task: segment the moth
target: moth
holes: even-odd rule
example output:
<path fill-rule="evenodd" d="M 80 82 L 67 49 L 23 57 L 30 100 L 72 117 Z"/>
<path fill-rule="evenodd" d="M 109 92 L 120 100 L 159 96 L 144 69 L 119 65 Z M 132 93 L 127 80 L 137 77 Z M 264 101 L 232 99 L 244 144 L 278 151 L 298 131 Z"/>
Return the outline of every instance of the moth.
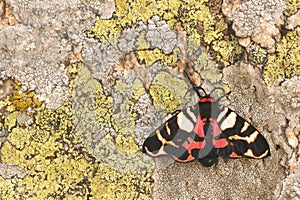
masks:
<path fill-rule="evenodd" d="M 238 158 L 245 157 L 259 159 L 267 157 L 271 155 L 269 146 L 263 135 L 252 125 L 228 107 L 222 106 L 219 102 L 220 98 L 216 99 L 211 97 L 211 95 L 206 93 L 202 87 L 193 86 L 199 97 L 199 101 L 193 106 L 187 107 L 180 111 L 175 112 L 173 116 L 155 130 L 143 143 L 142 151 L 152 157 L 156 157 L 164 155 L 168 155 L 179 162 L 188 162 L 194 160 L 198 160 L 206 167 L 212 166 L 218 159 L 218 157 L 233 158 Z M 198 91 L 203 90 L 204 96 Z M 221 88 L 215 88 L 215 90 Z"/>

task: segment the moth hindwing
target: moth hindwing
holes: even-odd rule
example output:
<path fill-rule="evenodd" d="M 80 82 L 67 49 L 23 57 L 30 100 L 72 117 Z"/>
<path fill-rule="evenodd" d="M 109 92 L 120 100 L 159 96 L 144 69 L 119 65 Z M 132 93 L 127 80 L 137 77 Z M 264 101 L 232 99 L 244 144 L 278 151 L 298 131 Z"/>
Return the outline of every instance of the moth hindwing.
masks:
<path fill-rule="evenodd" d="M 163 124 L 158 127 L 145 141 L 143 145 L 143 152 L 153 157 L 164 155 L 169 155 L 178 162 L 186 162 L 194 160 L 199 160 L 205 166 L 211 166 L 216 162 L 218 157 L 237 158 L 245 157 L 254 158 L 264 158 L 271 155 L 268 143 L 261 133 L 257 129 L 244 119 L 232 110 L 219 104 L 216 100 L 208 95 L 199 98 L 198 103 L 194 105 L 177 112 Z"/>

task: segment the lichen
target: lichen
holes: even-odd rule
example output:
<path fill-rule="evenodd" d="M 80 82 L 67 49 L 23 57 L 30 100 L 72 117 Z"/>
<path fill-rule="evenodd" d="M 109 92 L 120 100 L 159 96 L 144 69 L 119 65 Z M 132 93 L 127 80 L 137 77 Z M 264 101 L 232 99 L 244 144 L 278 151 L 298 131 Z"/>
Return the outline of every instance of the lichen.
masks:
<path fill-rule="evenodd" d="M 88 174 L 91 163 L 86 164 L 91 161 L 80 152 L 85 149 L 77 147 L 81 140 L 75 132 L 72 124 L 73 118 L 70 103 L 66 102 L 61 108 L 55 111 L 41 108 L 35 117 L 36 124 L 29 128 L 14 127 L 7 140 L 3 145 L 1 149 L 2 159 L 2 163 L 14 163 L 26 171 L 27 175 L 24 179 L 18 179 L 17 182 L 20 187 L 14 188 L 22 198 L 57 198 L 62 198 L 76 188 L 81 190 L 87 185 L 81 183 Z M 42 142 L 38 139 L 36 139 L 39 129 L 50 132 Z M 82 196 L 88 196 L 86 190 Z"/>
<path fill-rule="evenodd" d="M 134 43 L 137 45 L 128 49 L 137 53 L 140 63 L 144 63 L 148 66 L 155 62 L 159 61 L 165 65 L 174 66 L 176 62 L 177 58 L 173 53 L 178 53 L 176 49 L 173 49 L 166 54 L 166 52 L 163 47 L 169 44 L 172 46 L 169 42 L 165 43 L 171 35 L 160 42 L 161 36 L 153 36 L 157 33 L 163 35 L 159 29 L 162 24 L 166 23 L 171 30 L 175 30 L 179 20 L 182 24 L 183 28 L 187 33 L 187 38 L 188 46 L 187 52 L 191 55 L 200 48 L 198 46 L 207 46 L 207 50 L 212 52 L 214 58 L 226 66 L 232 63 L 233 57 L 240 55 L 243 49 L 238 46 L 237 38 L 225 36 L 229 29 L 222 16 L 221 12 L 212 14 L 206 0 L 196 1 L 190 1 L 186 4 L 179 1 L 173 1 L 147 2 L 143 0 L 127 3 L 118 1 L 116 4 L 117 8 L 113 18 L 108 20 L 97 18 L 94 29 L 90 32 L 90 36 L 95 36 L 102 42 L 103 48 L 108 45 L 116 46 L 119 39 L 128 36 L 125 34 L 131 34 L 132 29 L 142 32 L 131 38 L 130 45 Z M 148 30 L 142 27 L 139 23 L 148 24 Z M 151 31 L 157 25 L 158 30 Z M 163 26 L 165 31 L 169 28 Z M 122 28 L 133 26 L 133 28 Z M 147 34 L 142 34 L 144 30 Z M 135 29 L 135 26 L 140 27 Z M 161 21 L 156 20 L 161 19 Z M 110 30 L 109 32 L 105 30 Z"/>
<path fill-rule="evenodd" d="M 98 169 L 94 177 L 91 181 L 91 185 L 92 195 L 100 199 L 150 199 L 151 190 L 153 181 L 149 173 L 143 172 L 136 172 L 140 178 L 137 179 L 135 175 L 131 173 L 127 173 L 121 172 L 117 169 L 112 167 L 109 167 L 104 164 L 99 164 Z M 109 182 L 110 184 L 106 184 Z"/>
<path fill-rule="evenodd" d="M 0 195 L 1 199 L 16 199 L 15 193 L 14 190 L 15 185 L 11 182 L 12 181 L 8 179 L 6 180 L 1 177 L 0 178 Z"/>
<path fill-rule="evenodd" d="M 185 102 L 184 98 L 187 91 L 187 85 L 185 81 L 179 79 L 172 76 L 172 75 L 165 72 L 160 72 L 155 76 L 151 86 L 150 87 L 150 94 L 153 100 L 153 103 L 157 110 L 162 110 L 166 112 L 171 113 L 175 112 L 176 110 L 180 110 L 183 106 Z"/>
<path fill-rule="evenodd" d="M 8 137 L 1 147 L 1 160 L 3 164 L 12 163 L 23 170 L 26 176 L 19 178 L 14 178 L 15 184 L 10 185 L 11 180 L 3 180 L 0 176 L 0 187 L 6 188 L 1 191 L 1 198 L 10 199 L 18 198 L 23 199 L 55 199 L 74 198 L 85 199 L 92 198 L 96 199 L 103 198 L 134 197 L 144 199 L 150 198 L 153 181 L 147 169 L 153 169 L 153 163 L 144 163 L 141 158 L 142 154 L 136 144 L 133 136 L 120 134 L 115 137 L 108 135 L 104 136 L 98 143 L 93 143 L 92 135 L 85 135 L 85 130 L 93 130 L 88 128 L 80 130 L 86 124 L 79 124 L 80 120 L 84 119 L 84 113 L 88 119 L 92 115 L 95 119 L 95 124 L 111 124 L 112 106 L 112 98 L 105 96 L 100 83 L 91 77 L 87 69 L 82 64 L 69 66 L 69 76 L 71 80 L 70 90 L 73 90 L 73 100 L 78 100 L 78 106 L 71 101 L 67 101 L 59 108 L 55 110 L 47 109 L 43 106 L 35 108 L 34 123 L 29 127 L 23 127 L 15 121 L 20 111 L 13 111 L 6 119 L 4 125 L 10 132 Z M 137 98 L 146 92 L 140 88 L 141 81 L 137 81 L 137 85 L 133 87 L 135 92 L 131 93 L 132 98 Z M 94 157 L 95 152 L 101 153 L 99 157 Z M 6 107 L 9 103 L 5 102 L 2 106 Z M 85 111 L 80 105 L 87 106 Z M 94 149 L 90 148 L 95 145 Z"/>
<path fill-rule="evenodd" d="M 253 64 L 259 65 L 263 65 L 267 62 L 268 56 L 267 49 L 262 47 L 256 43 L 254 43 L 250 45 L 248 55 L 248 60 Z"/>
<path fill-rule="evenodd" d="M 142 154 L 136 144 L 133 132 L 135 125 L 136 115 L 133 111 L 134 102 L 142 95 L 146 92 L 140 79 L 134 79 L 132 86 L 129 86 L 120 80 L 116 81 L 115 91 L 123 95 L 125 99 L 121 102 L 117 99 L 105 95 L 101 83 L 92 78 L 90 71 L 82 64 L 70 66 L 69 70 L 71 79 L 71 93 L 74 99 L 73 106 L 75 110 L 76 121 L 78 134 L 82 135 L 84 145 L 86 146 L 88 152 L 101 162 L 96 171 L 96 175 L 91 180 L 91 192 L 95 197 L 103 199 L 113 199 L 119 197 L 138 197 L 138 195 L 149 197 L 152 185 L 152 181 L 150 174 L 147 170 L 153 169 L 154 162 L 144 163 L 141 158 Z M 127 189 L 125 194 L 123 189 L 126 185 Z M 137 186 L 136 181 L 140 183 Z M 148 177 L 147 180 L 144 176 Z"/>
<path fill-rule="evenodd" d="M 284 15 L 286 16 L 290 16 L 296 13 L 300 8 L 300 1 L 296 0 L 285 0 L 284 3 L 285 1 L 286 9 L 284 11 Z"/>
<path fill-rule="evenodd" d="M 138 57 L 139 63 L 144 63 L 147 67 L 154 64 L 156 62 L 161 62 L 163 65 L 168 66 L 176 66 L 176 65 L 178 58 L 177 54 L 173 53 L 168 55 L 163 53 L 162 51 L 156 48 L 155 49 L 137 50 L 136 53 Z"/>
<path fill-rule="evenodd" d="M 41 106 L 42 102 L 39 101 L 35 95 L 33 91 L 27 90 L 29 91 L 23 91 L 22 92 L 21 87 L 17 81 L 14 85 L 14 90 L 12 93 L 11 101 L 12 101 L 15 108 L 15 110 L 22 111 L 23 111 L 30 107 L 32 108 Z"/>
<path fill-rule="evenodd" d="M 11 131 L 13 127 L 15 127 L 17 123 L 17 117 L 19 113 L 20 112 L 14 111 L 16 112 L 13 112 L 7 115 L 4 121 L 4 124 L 8 130 L 9 131 Z"/>
<path fill-rule="evenodd" d="M 264 79 L 267 84 L 270 85 L 277 79 L 289 78 L 293 76 L 298 75 L 300 74 L 300 57 L 299 53 L 300 49 L 300 29 L 299 27 L 287 33 L 287 35 L 282 38 L 281 42 L 279 42 L 276 46 L 276 54 L 268 56 L 268 61 L 265 67 L 264 68 Z"/>

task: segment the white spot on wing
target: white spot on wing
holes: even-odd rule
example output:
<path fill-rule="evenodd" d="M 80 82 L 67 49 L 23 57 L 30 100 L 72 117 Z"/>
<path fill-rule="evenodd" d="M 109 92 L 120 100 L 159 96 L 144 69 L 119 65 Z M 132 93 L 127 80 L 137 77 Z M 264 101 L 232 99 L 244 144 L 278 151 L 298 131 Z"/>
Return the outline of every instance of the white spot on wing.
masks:
<path fill-rule="evenodd" d="M 194 126 L 192 122 L 181 112 L 177 115 L 177 122 L 180 129 L 185 131 L 188 132 L 192 132 L 194 128 Z"/>
<path fill-rule="evenodd" d="M 168 123 L 167 121 L 165 125 L 168 135 L 171 135 L 171 131 L 168 125 Z"/>
<path fill-rule="evenodd" d="M 153 157 L 159 156 L 162 155 L 167 155 L 167 154 L 164 150 L 163 145 L 159 150 L 158 152 L 154 153 L 149 150 L 148 147 L 145 147 L 146 153 Z"/>
<path fill-rule="evenodd" d="M 221 125 L 220 127 L 222 130 L 226 130 L 226 129 L 234 127 L 234 126 L 236 122 L 237 114 L 235 112 L 231 112 L 224 120 Z"/>
<path fill-rule="evenodd" d="M 249 144 L 255 141 L 257 137 L 259 134 L 259 132 L 258 131 L 254 131 L 251 135 L 243 137 L 238 135 L 229 136 L 228 138 L 231 140 L 233 139 L 236 140 L 243 140 L 247 142 Z"/>
<path fill-rule="evenodd" d="M 225 107 L 223 111 L 219 114 L 217 118 L 217 122 L 221 122 L 220 121 L 225 115 L 228 111 L 228 108 Z"/>
<path fill-rule="evenodd" d="M 249 123 L 245 121 L 244 124 L 243 129 L 242 127 L 241 132 L 245 132 L 248 128 L 250 125 Z"/>
<path fill-rule="evenodd" d="M 250 149 L 248 149 L 247 152 L 244 153 L 244 155 L 250 157 L 255 158 L 259 158 L 257 159 L 262 158 L 268 155 L 269 151 L 270 150 L 267 150 L 262 154 L 260 156 L 256 156 L 254 155 L 252 150 Z"/>
<path fill-rule="evenodd" d="M 191 110 L 191 107 L 188 107 L 187 109 L 187 113 L 192 119 L 196 124 L 197 120 L 197 119 L 195 115 Z"/>

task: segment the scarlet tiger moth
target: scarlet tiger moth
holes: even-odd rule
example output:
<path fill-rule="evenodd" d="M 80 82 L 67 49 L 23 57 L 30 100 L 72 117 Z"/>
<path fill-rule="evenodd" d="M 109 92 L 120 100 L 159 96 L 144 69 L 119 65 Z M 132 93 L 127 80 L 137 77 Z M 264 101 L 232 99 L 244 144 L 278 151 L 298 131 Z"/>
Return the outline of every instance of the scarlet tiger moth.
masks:
<path fill-rule="evenodd" d="M 194 160 L 199 160 L 204 166 L 208 167 L 212 165 L 217 161 L 218 157 L 237 158 L 246 157 L 258 159 L 267 157 L 271 155 L 269 146 L 265 138 L 257 129 L 231 109 L 223 106 L 219 103 L 219 99 L 214 99 L 201 87 L 197 87 L 193 86 L 199 97 L 198 103 L 194 105 L 177 112 L 163 124 L 158 127 L 144 142 L 142 151 L 147 154 L 153 157 L 164 155 L 169 155 L 178 162 L 186 162 Z M 199 88 L 203 91 L 205 95 L 200 95 Z"/>

